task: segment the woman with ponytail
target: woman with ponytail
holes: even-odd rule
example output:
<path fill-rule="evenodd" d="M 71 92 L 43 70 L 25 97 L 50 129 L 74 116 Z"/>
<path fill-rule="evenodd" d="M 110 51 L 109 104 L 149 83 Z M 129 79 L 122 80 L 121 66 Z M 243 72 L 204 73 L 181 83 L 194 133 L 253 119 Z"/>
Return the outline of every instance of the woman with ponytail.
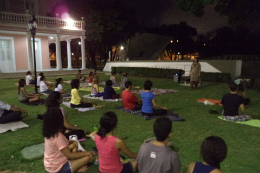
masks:
<path fill-rule="evenodd" d="M 63 98 L 64 97 L 69 97 L 70 95 L 70 94 L 65 92 L 62 85 L 63 81 L 63 79 L 62 78 L 58 78 L 57 80 L 56 78 L 55 91 L 56 91 L 60 92 Z"/>
<path fill-rule="evenodd" d="M 28 94 L 24 86 L 26 85 L 26 81 L 24 79 L 20 79 L 19 82 L 18 93 L 20 102 L 24 103 L 35 102 L 39 101 L 40 97 L 39 98 L 39 94 Z"/>
<path fill-rule="evenodd" d="M 120 151 L 121 151 L 130 158 L 132 159 L 136 159 L 138 153 L 134 153 L 130 151 L 124 142 L 124 141 L 118 138 L 114 135 L 114 130 L 116 129 L 118 120 L 116 114 L 113 112 L 108 112 L 103 115 L 102 116 L 100 120 L 100 127 L 98 131 L 96 136 L 95 141 L 97 147 L 99 158 L 99 171 L 102 173 L 131 173 L 135 171 L 137 166 L 137 161 L 133 160 L 129 162 L 121 161 L 120 156 Z"/>
<path fill-rule="evenodd" d="M 201 146 L 201 155 L 203 159 L 203 162 L 193 162 L 189 165 L 187 173 L 223 173 L 220 169 L 220 163 L 226 158 L 227 152 L 227 146 L 225 142 L 222 138 L 215 136 L 210 136 L 204 140 Z"/>

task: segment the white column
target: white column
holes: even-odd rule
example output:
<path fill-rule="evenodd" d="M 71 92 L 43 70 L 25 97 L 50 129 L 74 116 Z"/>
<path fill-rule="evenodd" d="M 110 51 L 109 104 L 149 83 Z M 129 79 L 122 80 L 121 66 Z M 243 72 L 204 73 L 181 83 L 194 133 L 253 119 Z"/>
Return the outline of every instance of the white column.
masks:
<path fill-rule="evenodd" d="M 67 42 L 67 55 L 68 65 L 68 69 L 72 69 L 71 58 L 71 45 L 70 44 L 71 40 L 70 39 L 66 40 Z"/>
<path fill-rule="evenodd" d="M 83 70 L 86 69 L 86 63 L 85 56 L 86 58 L 85 53 L 85 36 L 81 36 L 80 39 L 81 37 L 81 47 L 82 61 L 82 68 Z"/>
<path fill-rule="evenodd" d="M 31 37 L 31 33 L 27 32 L 27 42 L 28 56 L 28 67 L 29 71 L 31 71 L 32 72 L 34 68 L 33 68 L 32 49 Z"/>
<path fill-rule="evenodd" d="M 56 34 L 56 64 L 57 64 L 56 68 L 58 71 L 62 70 L 62 66 L 61 55 L 61 50 L 60 39 L 60 35 L 58 34 Z"/>

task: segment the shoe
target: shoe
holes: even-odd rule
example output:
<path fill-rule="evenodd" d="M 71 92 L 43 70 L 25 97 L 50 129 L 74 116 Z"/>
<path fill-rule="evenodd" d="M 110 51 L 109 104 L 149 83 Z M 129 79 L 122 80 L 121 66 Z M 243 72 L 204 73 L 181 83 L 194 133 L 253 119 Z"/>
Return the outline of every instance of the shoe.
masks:
<path fill-rule="evenodd" d="M 99 157 L 97 157 L 94 163 L 94 165 L 99 165 Z"/>
<path fill-rule="evenodd" d="M 78 146 L 78 149 L 76 150 L 84 152 L 87 151 L 83 148 L 78 140 L 77 136 L 75 135 L 70 135 L 69 138 L 69 140 L 73 140 L 77 142 Z"/>

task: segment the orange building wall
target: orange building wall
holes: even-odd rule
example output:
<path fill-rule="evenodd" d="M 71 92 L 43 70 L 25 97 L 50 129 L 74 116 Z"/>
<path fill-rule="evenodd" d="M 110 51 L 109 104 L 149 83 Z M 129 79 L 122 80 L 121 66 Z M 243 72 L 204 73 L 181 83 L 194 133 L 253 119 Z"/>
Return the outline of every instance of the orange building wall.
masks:
<path fill-rule="evenodd" d="M 47 69 L 50 68 L 50 62 L 49 53 L 49 49 L 48 36 L 38 36 L 35 38 L 40 38 L 41 40 L 41 45 L 42 61 L 42 67 L 43 69 Z"/>

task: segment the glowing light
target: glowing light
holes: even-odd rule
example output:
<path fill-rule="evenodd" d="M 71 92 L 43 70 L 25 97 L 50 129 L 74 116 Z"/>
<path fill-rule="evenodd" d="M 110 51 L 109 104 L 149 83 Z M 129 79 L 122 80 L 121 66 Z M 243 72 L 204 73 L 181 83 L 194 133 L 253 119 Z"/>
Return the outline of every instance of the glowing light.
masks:
<path fill-rule="evenodd" d="M 203 45 L 206 46 L 206 44 Z"/>
<path fill-rule="evenodd" d="M 178 52 L 178 55 L 180 55 L 180 52 Z"/>
<path fill-rule="evenodd" d="M 179 40 L 176 41 L 179 42 Z"/>
<path fill-rule="evenodd" d="M 53 37 L 50 37 L 50 39 L 53 39 Z"/>
<path fill-rule="evenodd" d="M 71 54 L 74 55 L 74 53 Z"/>
<path fill-rule="evenodd" d="M 173 43 L 173 40 L 169 41 L 172 43 Z"/>
<path fill-rule="evenodd" d="M 81 42 L 78 42 L 79 45 L 81 45 Z"/>
<path fill-rule="evenodd" d="M 67 27 L 72 28 L 74 28 L 74 20 L 70 18 L 66 19 L 65 19 L 67 26 Z"/>
<path fill-rule="evenodd" d="M 125 47 L 121 46 L 121 50 L 124 50 L 124 48 Z"/>

